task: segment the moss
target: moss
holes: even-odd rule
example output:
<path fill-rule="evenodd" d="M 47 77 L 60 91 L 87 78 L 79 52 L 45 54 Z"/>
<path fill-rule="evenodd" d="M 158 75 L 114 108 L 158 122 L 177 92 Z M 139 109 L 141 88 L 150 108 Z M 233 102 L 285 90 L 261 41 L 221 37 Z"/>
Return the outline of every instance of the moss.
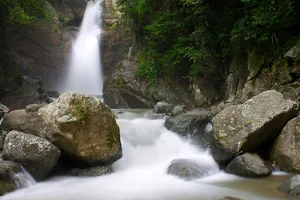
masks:
<path fill-rule="evenodd" d="M 73 106 L 70 114 L 74 116 L 78 119 L 82 119 L 88 117 L 90 115 L 91 109 L 89 103 L 89 97 L 83 97 L 83 99 L 81 100 L 76 100 L 73 102 Z"/>
<path fill-rule="evenodd" d="M 117 139 L 115 135 L 116 132 L 118 131 L 117 128 L 113 127 L 115 126 L 110 126 L 109 132 L 106 139 L 106 143 L 109 148 L 112 148 L 117 141 Z"/>
<path fill-rule="evenodd" d="M 116 80 L 118 85 L 122 88 L 126 87 L 125 86 L 125 82 L 124 79 L 120 76 L 118 76 Z"/>

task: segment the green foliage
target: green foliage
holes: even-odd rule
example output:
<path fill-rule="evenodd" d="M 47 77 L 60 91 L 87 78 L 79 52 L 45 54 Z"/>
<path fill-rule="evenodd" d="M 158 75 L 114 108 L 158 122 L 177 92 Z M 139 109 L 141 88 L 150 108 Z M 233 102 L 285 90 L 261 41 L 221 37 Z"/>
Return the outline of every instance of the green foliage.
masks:
<path fill-rule="evenodd" d="M 47 14 L 44 0 L 0 0 L 0 6 L 2 10 L 4 24 L 11 27 L 12 28 L 29 28 L 34 27 L 38 19 L 43 19 L 47 17 Z"/>

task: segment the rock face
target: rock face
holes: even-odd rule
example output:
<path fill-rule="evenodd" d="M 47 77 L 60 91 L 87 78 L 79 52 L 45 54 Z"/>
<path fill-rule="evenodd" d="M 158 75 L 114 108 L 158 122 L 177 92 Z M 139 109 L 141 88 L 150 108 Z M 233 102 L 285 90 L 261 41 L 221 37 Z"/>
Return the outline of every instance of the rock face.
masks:
<path fill-rule="evenodd" d="M 78 176 L 87 176 L 91 177 L 98 176 L 102 176 L 108 174 L 109 174 L 113 171 L 111 167 L 112 166 L 97 166 L 99 167 L 94 167 L 80 170 L 78 173 Z"/>
<path fill-rule="evenodd" d="M 16 189 L 16 185 L 13 179 L 12 174 L 16 174 L 17 173 L 22 172 L 21 166 L 19 164 L 12 162 L 10 162 L 0 161 L 0 196 L 1 196 L 9 192 L 11 192 L 15 190 Z"/>
<path fill-rule="evenodd" d="M 27 170 L 29 172 L 37 179 L 42 179 L 47 177 L 56 164 L 60 156 L 60 150 L 55 146 L 45 139 L 41 138 L 31 135 L 16 131 L 10 131 L 6 137 L 4 145 L 4 153 L 3 157 L 5 160 L 9 160 L 17 162 L 23 165 Z"/>
<path fill-rule="evenodd" d="M 245 152 L 255 148 L 267 141 L 269 139 L 276 137 L 280 132 L 280 131 L 288 121 L 297 115 L 298 110 L 298 106 L 296 102 L 289 100 L 284 100 L 282 94 L 273 90 L 270 90 L 262 93 L 250 99 L 243 104 L 235 106 L 231 106 L 226 108 L 215 116 L 213 120 L 213 133 L 214 139 L 211 148 L 212 154 L 216 161 L 220 163 L 223 163 L 228 161 L 241 152 Z"/>
<path fill-rule="evenodd" d="M 167 172 L 169 174 L 177 176 L 185 180 L 189 180 L 201 178 L 209 175 L 210 173 L 210 166 L 206 165 L 202 163 L 202 164 L 192 160 L 186 159 L 176 159 L 178 160 L 173 160 L 170 166 L 168 167 Z"/>
<path fill-rule="evenodd" d="M 271 170 L 265 165 L 263 160 L 257 155 L 255 154 L 245 153 L 245 154 L 235 157 L 229 164 L 226 169 L 226 172 L 232 174 L 245 177 L 261 177 L 266 176 L 271 174 Z"/>
<path fill-rule="evenodd" d="M 190 108 L 194 106 L 194 102 L 191 95 L 188 90 L 187 86 L 181 85 L 168 83 L 163 80 L 159 79 L 156 84 L 152 85 L 148 83 L 143 79 L 136 76 L 136 71 L 138 66 L 138 62 L 128 59 L 129 60 L 124 60 L 117 65 L 111 77 L 106 80 L 104 84 L 103 94 L 104 102 L 112 108 L 151 108 L 155 106 L 157 102 L 164 101 L 176 105 L 181 105 L 183 104 Z"/>
<path fill-rule="evenodd" d="M 173 117 L 170 117 L 166 119 L 165 124 L 164 124 L 167 129 L 177 133 L 183 137 L 188 136 L 190 135 L 195 142 L 202 147 L 205 148 L 209 146 L 212 139 L 212 135 L 209 131 L 205 131 L 206 126 L 210 123 L 210 116 L 208 112 L 206 111 L 195 110 L 190 112 Z"/>
<path fill-rule="evenodd" d="M 122 157 L 120 140 L 119 129 L 111 110 L 96 97 L 86 96 L 81 94 L 68 92 L 63 94 L 54 102 L 44 107 L 39 109 L 38 114 L 42 122 L 41 130 L 40 134 L 45 136 L 55 145 L 79 162 L 89 164 L 87 165 L 110 164 Z"/>
<path fill-rule="evenodd" d="M 278 189 L 281 191 L 290 195 L 299 196 L 300 198 L 300 175 L 295 175 L 297 176 L 294 176 L 288 180 L 286 181 L 281 185 L 280 185 Z"/>
<path fill-rule="evenodd" d="M 164 102 L 158 102 L 155 106 L 153 110 L 153 113 L 171 113 L 175 106 L 172 104 L 171 104 Z"/>
<path fill-rule="evenodd" d="M 298 117 L 293 119 L 288 122 L 275 142 L 271 155 L 272 160 L 276 161 L 276 162 L 279 166 L 281 170 L 288 172 L 295 173 L 300 173 L 300 117 Z"/>
<path fill-rule="evenodd" d="M 20 109 L 24 108 L 29 104 L 39 104 L 47 102 L 47 95 L 43 88 L 43 85 L 40 79 L 37 79 L 31 78 L 27 76 L 23 76 L 21 80 L 22 84 L 21 85 L 14 93 L 8 94 L 1 98 L 1 102 L 7 106 L 12 109 Z"/>

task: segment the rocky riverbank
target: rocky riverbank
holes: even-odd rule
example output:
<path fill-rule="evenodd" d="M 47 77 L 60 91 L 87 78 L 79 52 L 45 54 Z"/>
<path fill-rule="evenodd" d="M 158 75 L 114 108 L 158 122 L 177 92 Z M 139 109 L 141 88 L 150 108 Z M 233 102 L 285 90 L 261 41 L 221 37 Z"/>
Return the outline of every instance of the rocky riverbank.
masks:
<path fill-rule="evenodd" d="M 10 112 L 5 115 L 2 127 L 4 131 L 0 138 L 4 138 L 3 153 L 3 159 L 21 164 L 36 180 L 42 180 L 51 176 L 54 172 L 59 171 L 66 174 L 68 169 L 77 168 L 83 169 L 74 174 L 82 176 L 94 176 L 106 174 L 111 172 L 109 165 L 122 157 L 122 150 L 120 140 L 120 131 L 115 119 L 114 115 L 110 109 L 96 97 L 82 95 L 82 94 L 68 92 L 63 94 L 51 104 L 38 104 L 28 105 L 24 110 L 15 110 Z M 6 178 L 0 187 L 7 188 L 7 192 L 15 188 L 12 179 Z M 7 176 L 7 165 L 0 165 L 0 176 Z M 65 169 L 61 168 L 62 164 L 66 165 Z M 10 166 L 9 171 L 14 171 Z M 1 194 L 6 193 L 2 191 Z"/>

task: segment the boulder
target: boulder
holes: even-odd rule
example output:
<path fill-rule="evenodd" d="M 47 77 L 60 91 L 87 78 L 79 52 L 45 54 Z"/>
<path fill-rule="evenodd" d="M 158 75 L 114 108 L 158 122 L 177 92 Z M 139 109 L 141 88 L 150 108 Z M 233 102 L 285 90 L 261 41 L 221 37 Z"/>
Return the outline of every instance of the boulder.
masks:
<path fill-rule="evenodd" d="M 266 176 L 271 174 L 271 169 L 267 167 L 264 163 L 264 162 L 259 156 L 255 154 L 245 153 L 245 154 L 235 157 L 229 164 L 226 168 L 226 172 L 232 174 L 245 177 L 261 177 Z"/>
<path fill-rule="evenodd" d="M 37 179 L 43 179 L 47 177 L 51 171 L 55 166 L 60 156 L 60 150 L 55 146 L 45 139 L 35 136 L 21 132 L 15 131 L 10 131 L 6 137 L 3 150 L 4 154 L 3 157 L 5 160 L 9 160 L 17 162 L 23 165 L 28 171 L 30 173 Z"/>
<path fill-rule="evenodd" d="M 293 173 L 300 173 L 300 116 L 289 121 L 283 129 L 281 133 L 275 142 L 271 153 L 271 158 L 279 165 L 280 169 L 280 170 Z"/>
<path fill-rule="evenodd" d="M 15 182 L 13 179 L 13 174 L 16 174 L 22 172 L 22 169 L 20 165 L 16 163 L 12 162 L 2 161 L 0 161 L 0 196 L 1 196 L 9 192 L 11 192 L 18 188 L 17 187 Z"/>
<path fill-rule="evenodd" d="M 208 147 L 209 146 L 212 139 L 212 135 L 209 131 L 205 131 L 206 126 L 210 123 L 210 113 L 206 111 L 196 110 L 194 110 L 187 113 L 172 117 L 167 118 L 164 125 L 167 129 L 177 133 L 182 136 L 184 137 L 189 136 L 191 136 L 194 141 L 199 145 L 204 148 Z"/>
<path fill-rule="evenodd" d="M 158 102 L 155 106 L 153 110 L 153 113 L 171 113 L 175 106 L 172 104 L 171 104 L 164 102 Z"/>
<path fill-rule="evenodd" d="M 8 113 L 10 111 L 8 107 L 0 103 L 0 110 L 2 110 L 6 113 Z"/>
<path fill-rule="evenodd" d="M 91 177 L 98 176 L 102 176 L 108 174 L 109 174 L 113 171 L 111 167 L 112 166 L 98 166 L 96 167 L 88 168 L 80 170 L 77 175 L 80 176 L 87 176 Z"/>
<path fill-rule="evenodd" d="M 284 99 L 282 94 L 273 90 L 268 90 L 250 99 L 244 103 L 239 105 L 227 107 L 215 116 L 213 120 L 213 139 L 211 147 L 211 151 L 214 158 L 218 163 L 224 163 L 229 161 L 234 157 L 242 152 L 246 152 L 256 148 L 265 142 L 276 137 L 287 122 L 298 114 L 298 104 L 294 101 Z"/>
<path fill-rule="evenodd" d="M 176 116 L 184 113 L 185 111 L 185 106 L 175 106 L 173 110 L 171 111 L 171 115 L 174 116 Z"/>
<path fill-rule="evenodd" d="M 211 167 L 208 163 L 193 161 L 195 160 L 183 159 L 177 159 L 172 161 L 170 166 L 168 167 L 167 172 L 169 174 L 177 176 L 182 179 L 187 180 L 197 179 L 200 178 L 208 176 L 212 173 L 213 169 Z"/>
<path fill-rule="evenodd" d="M 4 130 L 9 131 L 13 130 L 17 130 L 23 132 L 32 134 L 38 136 L 42 136 L 40 135 L 41 123 L 40 118 L 39 118 L 36 110 L 41 106 L 44 106 L 44 104 L 39 105 L 35 104 L 36 105 L 29 105 L 28 104 L 27 109 L 17 110 L 12 111 L 8 113 L 4 116 L 3 125 Z"/>
<path fill-rule="evenodd" d="M 113 113 L 108 106 L 103 103 L 98 98 L 77 93 L 68 92 L 63 94 L 56 100 L 52 103 L 38 110 L 38 115 L 41 119 L 42 124 L 40 134 L 45 136 L 54 144 L 62 150 L 74 160 L 83 165 L 89 165 L 110 164 L 122 157 L 122 153 L 120 139 L 120 132 Z"/>
<path fill-rule="evenodd" d="M 287 194 L 300 197 L 300 175 L 297 175 L 292 177 L 286 181 L 281 185 L 280 185 L 278 189 L 282 192 L 287 193 Z"/>

